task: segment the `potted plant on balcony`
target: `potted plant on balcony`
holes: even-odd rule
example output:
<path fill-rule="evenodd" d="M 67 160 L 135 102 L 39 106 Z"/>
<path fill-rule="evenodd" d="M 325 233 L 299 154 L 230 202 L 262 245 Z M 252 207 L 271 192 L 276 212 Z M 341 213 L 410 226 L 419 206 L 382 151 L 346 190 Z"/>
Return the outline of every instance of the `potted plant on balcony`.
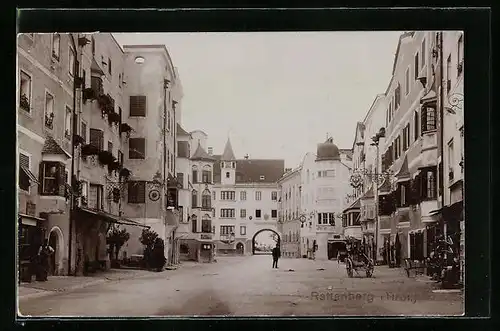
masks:
<path fill-rule="evenodd" d="M 115 160 L 109 164 L 108 165 L 108 169 L 109 173 L 120 170 L 121 166 L 120 162 L 117 160 Z"/>
<path fill-rule="evenodd" d="M 28 97 L 23 93 L 20 97 L 20 108 L 21 108 L 27 111 L 30 111 L 30 105 Z"/>
<path fill-rule="evenodd" d="M 111 152 L 103 150 L 104 151 L 100 151 L 98 155 L 98 159 L 102 166 L 103 165 L 109 165 L 113 163 L 116 159 L 115 158 L 112 154 Z"/>
<path fill-rule="evenodd" d="M 105 94 L 101 94 L 98 98 L 98 102 L 100 109 L 101 107 L 102 115 L 104 116 L 114 112 L 114 101 L 109 95 Z"/>
<path fill-rule="evenodd" d="M 108 113 L 108 121 L 110 125 L 115 124 L 113 123 L 119 124 L 121 120 L 121 118 L 119 114 L 113 111 Z"/>
<path fill-rule="evenodd" d="M 81 149 L 82 156 L 86 156 L 97 155 L 99 154 L 99 149 L 95 146 L 91 144 L 85 144 L 87 145 L 83 145 Z"/>
<path fill-rule="evenodd" d="M 120 126 L 120 134 L 122 133 L 126 133 L 128 138 L 130 135 L 131 130 L 132 132 L 132 127 L 128 124 L 126 123 L 122 123 Z"/>
<path fill-rule="evenodd" d="M 130 177 L 131 173 L 131 171 L 130 170 L 126 168 L 122 168 L 119 173 L 120 180 L 122 178 L 126 180 Z"/>

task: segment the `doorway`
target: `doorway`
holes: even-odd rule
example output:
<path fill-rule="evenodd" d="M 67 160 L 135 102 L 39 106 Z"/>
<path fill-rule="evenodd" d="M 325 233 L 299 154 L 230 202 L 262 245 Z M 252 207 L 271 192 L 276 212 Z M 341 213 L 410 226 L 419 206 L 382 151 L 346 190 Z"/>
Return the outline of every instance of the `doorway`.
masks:
<path fill-rule="evenodd" d="M 244 246 L 240 241 L 236 246 L 237 254 L 242 255 L 244 254 Z"/>
<path fill-rule="evenodd" d="M 57 265 L 56 260 L 59 252 L 58 251 L 58 240 L 57 235 L 55 231 L 51 231 L 49 237 L 49 246 L 53 248 L 54 250 L 53 255 L 52 253 L 49 257 L 49 275 L 56 275 L 57 267 Z"/>

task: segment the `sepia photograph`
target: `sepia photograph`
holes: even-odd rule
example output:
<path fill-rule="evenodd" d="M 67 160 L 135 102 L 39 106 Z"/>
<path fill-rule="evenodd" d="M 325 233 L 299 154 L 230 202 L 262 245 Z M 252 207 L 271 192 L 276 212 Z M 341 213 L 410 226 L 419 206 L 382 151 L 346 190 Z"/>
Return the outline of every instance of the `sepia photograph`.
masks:
<path fill-rule="evenodd" d="M 465 315 L 464 114 L 464 31 L 413 31 L 217 32 L 122 33 L 96 32 L 21 33 L 17 35 L 17 313 L 23 317 L 187 317 L 244 316 L 460 316 Z"/>

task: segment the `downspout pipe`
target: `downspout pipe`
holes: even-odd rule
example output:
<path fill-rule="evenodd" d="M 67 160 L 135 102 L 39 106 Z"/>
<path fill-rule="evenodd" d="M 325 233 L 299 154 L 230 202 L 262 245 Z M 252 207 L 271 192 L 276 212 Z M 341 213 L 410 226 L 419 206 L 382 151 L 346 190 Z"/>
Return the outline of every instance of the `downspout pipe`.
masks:
<path fill-rule="evenodd" d="M 70 180 L 72 188 L 76 183 L 73 182 L 73 178 L 75 175 L 75 145 L 74 136 L 77 131 L 77 120 L 76 109 L 77 99 L 76 95 L 77 91 L 77 77 L 79 77 L 79 68 L 78 64 L 79 62 L 77 54 L 77 45 L 74 40 L 75 34 L 71 33 L 70 37 L 73 47 L 75 59 L 73 66 L 73 99 L 72 116 L 71 120 L 72 124 L 71 143 L 71 163 Z M 68 276 L 72 275 L 72 251 L 73 237 L 73 222 L 75 206 L 75 199 L 73 194 L 71 194 L 70 204 L 69 227 L 69 236 L 68 259 Z M 78 39 L 78 34 L 76 36 Z"/>

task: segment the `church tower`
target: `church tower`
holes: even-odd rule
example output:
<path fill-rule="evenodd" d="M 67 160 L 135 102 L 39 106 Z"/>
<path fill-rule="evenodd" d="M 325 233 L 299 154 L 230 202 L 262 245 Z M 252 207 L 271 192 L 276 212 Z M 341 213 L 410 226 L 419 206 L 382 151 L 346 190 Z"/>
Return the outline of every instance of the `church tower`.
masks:
<path fill-rule="evenodd" d="M 221 185 L 235 185 L 236 173 L 235 175 L 236 169 L 236 160 L 231 144 L 229 137 L 225 146 L 224 151 L 221 157 Z"/>

